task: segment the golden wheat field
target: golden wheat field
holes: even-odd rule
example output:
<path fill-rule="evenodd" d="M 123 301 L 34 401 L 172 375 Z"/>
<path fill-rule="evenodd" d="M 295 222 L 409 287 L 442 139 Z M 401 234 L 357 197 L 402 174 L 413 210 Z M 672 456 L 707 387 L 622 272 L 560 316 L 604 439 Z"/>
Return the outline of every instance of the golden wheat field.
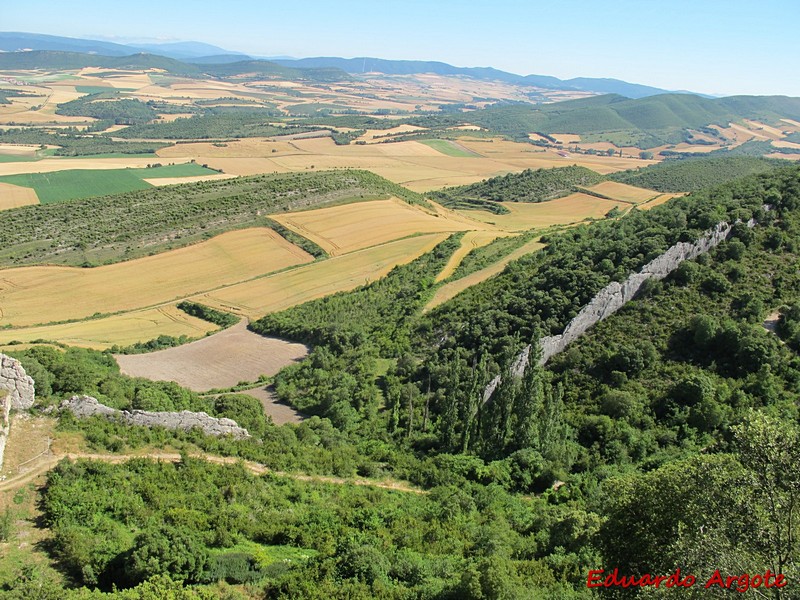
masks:
<path fill-rule="evenodd" d="M 153 161 L 152 156 L 144 155 L 137 157 L 131 154 L 131 157 L 101 158 L 48 158 L 33 162 L 0 162 L 0 175 L 8 175 L 32 173 L 43 173 L 70 170 L 102 170 L 132 168 L 144 168 Z M 180 160 L 175 163 L 182 163 L 187 161 Z"/>
<path fill-rule="evenodd" d="M 537 238 L 516 249 L 495 263 L 452 282 L 447 283 L 438 288 L 423 310 L 428 311 L 454 297 L 461 292 L 503 271 L 507 264 L 525 255 L 539 250 L 545 246 Z"/>
<path fill-rule="evenodd" d="M 673 198 L 683 196 L 683 194 L 675 194 L 665 193 L 659 195 L 648 201 L 638 205 L 637 204 L 637 208 L 643 210 L 648 210 L 655 207 L 667 202 Z"/>
<path fill-rule="evenodd" d="M 34 189 L 6 183 L 0 183 L 0 210 L 6 210 L 12 208 L 39 203 L 38 197 Z"/>
<path fill-rule="evenodd" d="M 623 210 L 631 207 L 628 203 L 604 199 L 582 193 L 575 193 L 565 197 L 542 203 L 525 203 L 505 202 L 499 203 L 509 210 L 509 214 L 496 215 L 485 211 L 465 210 L 459 212 L 472 218 L 498 227 L 507 231 L 523 231 L 536 228 L 543 228 L 555 225 L 565 225 L 580 222 L 590 218 L 601 218 L 612 209 L 616 207 Z"/>
<path fill-rule="evenodd" d="M 626 184 L 609 181 L 604 181 L 586 189 L 619 201 L 638 204 L 657 197 L 660 193 L 656 191 L 646 189 L 632 186 Z"/>
<path fill-rule="evenodd" d="M 437 244 L 446 238 L 447 234 L 426 234 L 400 240 L 358 251 L 224 288 L 219 290 L 194 296 L 192 300 L 221 310 L 238 313 L 252 319 L 340 291 L 347 291 L 376 280 L 386 275 L 395 266 L 407 263 L 429 251 Z"/>
<path fill-rule="evenodd" d="M 464 234 L 459 247 L 451 256 L 447 263 L 440 273 L 436 276 L 435 281 L 438 282 L 445 280 L 454 272 L 461 263 L 466 255 L 476 249 L 487 245 L 499 237 L 505 237 L 512 234 L 506 232 L 494 231 L 469 231 Z"/>
<path fill-rule="evenodd" d="M 96 313 L 102 314 L 136 309 L 167 302 L 292 266 L 313 261 L 313 257 L 268 229 L 247 229 L 222 234 L 206 242 L 148 257 L 111 265 L 92 268 L 52 267 L 26 267 L 0 270 L 0 324 L 11 324 L 17 327 L 89 317 Z"/>
<path fill-rule="evenodd" d="M 54 341 L 70 345 L 104 350 L 114 345 L 126 346 L 139 342 L 144 342 L 165 335 L 177 337 L 184 335 L 191 338 L 201 337 L 217 329 L 215 325 L 188 315 L 172 304 L 161 307 L 130 312 L 103 318 L 94 319 L 71 323 L 6 330 L 0 330 L 0 345 L 13 341 L 30 342 L 37 340 L 45 340 Z"/>
<path fill-rule="evenodd" d="M 489 229 L 493 227 L 477 221 L 468 222 L 460 219 L 450 219 L 445 216 L 436 216 L 422 209 L 395 198 L 385 200 L 368 201 L 306 211 L 273 215 L 275 220 L 316 243 L 333 256 L 381 244 L 417 233 L 429 233 L 463 231 L 471 229 Z"/>

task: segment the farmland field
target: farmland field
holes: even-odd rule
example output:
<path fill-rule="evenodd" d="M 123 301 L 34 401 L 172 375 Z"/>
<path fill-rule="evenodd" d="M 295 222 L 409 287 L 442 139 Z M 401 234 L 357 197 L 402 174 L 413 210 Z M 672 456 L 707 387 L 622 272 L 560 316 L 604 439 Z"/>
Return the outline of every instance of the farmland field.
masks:
<path fill-rule="evenodd" d="M 544 245 L 537 238 L 516 249 L 495 263 L 454 281 L 445 284 L 438 288 L 423 310 L 428 311 L 454 297 L 461 292 L 503 271 L 507 264 L 525 255 L 542 249 Z"/>
<path fill-rule="evenodd" d="M 255 381 L 262 375 L 272 376 L 285 366 L 301 360 L 309 352 L 304 345 L 262 336 L 247 330 L 246 321 L 242 320 L 239 324 L 210 336 L 182 346 L 145 354 L 115 356 L 122 372 L 134 377 L 145 377 L 152 380 L 174 381 L 187 388 L 201 392 L 232 387 L 243 381 Z"/>
<path fill-rule="evenodd" d="M 57 202 L 73 199 L 116 194 L 146 189 L 152 186 L 145 179 L 190 177 L 204 175 L 215 175 L 215 172 L 192 163 L 187 163 L 154 168 L 136 169 L 92 170 L 71 170 L 46 173 L 30 173 L 0 177 L 0 182 L 33 189 L 42 204 Z"/>
<path fill-rule="evenodd" d="M 660 192 L 636 187 L 625 184 L 609 181 L 605 181 L 585 189 L 598 193 L 618 201 L 638 204 L 654 198 L 660 195 Z"/>
<path fill-rule="evenodd" d="M 70 323 L 15 329 L 0 329 L 0 346 L 12 341 L 31 342 L 38 340 L 55 341 L 69 345 L 104 350 L 116 345 L 125 346 L 154 339 L 161 335 L 178 337 L 183 335 L 192 338 L 201 337 L 217 329 L 217 326 L 189 315 L 171 305 L 125 313 L 108 317 Z"/>
<path fill-rule="evenodd" d="M 455 157 L 475 157 L 480 156 L 476 153 L 466 149 L 462 146 L 452 141 L 435 139 L 430 139 L 428 140 L 421 140 L 422 143 L 440 152 L 445 155 Z"/>
<path fill-rule="evenodd" d="M 242 314 L 252 319 L 340 291 L 350 290 L 380 278 L 387 274 L 394 266 L 404 264 L 429 251 L 437 244 L 446 238 L 446 234 L 426 234 L 396 241 L 314 263 L 193 297 L 192 300 L 217 309 Z"/>
<path fill-rule="evenodd" d="M 17 207 L 39 203 L 39 199 L 35 191 L 30 188 L 0 182 L 0 210 L 4 210 Z"/>
<path fill-rule="evenodd" d="M 660 194 L 651 200 L 638 205 L 638 209 L 647 210 L 665 203 L 673 198 L 681 196 L 683 194 L 670 194 L 666 193 L 664 194 Z"/>
<path fill-rule="evenodd" d="M 242 139 L 219 146 L 206 142 L 180 144 L 159 150 L 157 155 L 164 160 L 193 160 L 233 175 L 249 175 L 262 173 L 302 171 L 350 167 L 369 170 L 415 191 L 423 192 L 450 186 L 474 183 L 488 177 L 530 169 L 570 166 L 576 163 L 604 174 L 655 163 L 631 158 L 583 155 L 564 157 L 551 150 L 544 150 L 531 145 L 494 139 L 460 139 L 456 145 L 446 140 L 435 140 L 459 152 L 458 156 L 445 154 L 421 141 L 409 141 L 337 146 L 330 137 L 289 141 L 271 141 L 261 138 Z"/>
<path fill-rule="evenodd" d="M 273 215 L 275 220 L 318 244 L 332 256 L 343 254 L 401 238 L 416 233 L 450 232 L 474 229 L 492 229 L 488 225 L 475 221 L 471 223 L 434 216 L 420 208 L 393 198 L 388 200 L 379 200 L 349 204 L 307 211 Z"/>
<path fill-rule="evenodd" d="M 504 232 L 492 231 L 467 231 L 462 239 L 461 245 L 451 256 L 448 262 L 436 278 L 437 282 L 442 281 L 451 276 L 468 253 L 477 248 L 487 245 L 497 238 L 508 234 Z"/>
<path fill-rule="evenodd" d="M 601 218 L 612 209 L 616 207 L 622 210 L 629 208 L 631 204 L 599 198 L 582 193 L 575 193 L 568 196 L 547 202 L 537 203 L 523 203 L 505 202 L 499 203 L 509 210 L 509 214 L 497 215 L 483 211 L 468 210 L 457 211 L 472 218 L 489 224 L 493 224 L 506 231 L 521 231 L 537 228 L 543 228 L 555 225 L 564 225 L 580 222 L 590 218 Z"/>
<path fill-rule="evenodd" d="M 0 178 L 0 182 L 31 188 L 35 191 L 41 203 L 46 204 L 77 198 L 115 194 L 130 191 L 146 189 L 150 186 L 130 170 L 118 170 L 96 171 L 73 170 L 50 173 L 35 173 L 15 175 L 11 175 Z"/>
<path fill-rule="evenodd" d="M 222 234 L 206 242 L 148 257 L 106 266 L 85 269 L 70 267 L 25 267 L 0 270 L 0 325 L 11 324 L 17 327 L 91 317 L 95 313 L 104 314 L 141 308 L 171 301 L 313 260 L 311 256 L 288 242 L 271 230 L 254 228 Z M 61 298 L 55 304 L 52 298 Z"/>
<path fill-rule="evenodd" d="M 0 176 L 39 173 L 46 173 L 73 170 L 95 170 L 145 169 L 148 164 L 152 164 L 157 157 L 152 154 L 105 155 L 81 157 L 49 157 L 36 161 L 4 163 L 0 161 Z"/>

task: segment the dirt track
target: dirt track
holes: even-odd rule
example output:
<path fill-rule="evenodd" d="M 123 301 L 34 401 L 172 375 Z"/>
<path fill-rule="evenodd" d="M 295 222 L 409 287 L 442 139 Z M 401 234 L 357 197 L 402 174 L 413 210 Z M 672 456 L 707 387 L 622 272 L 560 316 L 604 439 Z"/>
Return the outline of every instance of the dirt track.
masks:
<path fill-rule="evenodd" d="M 116 464 L 135 458 L 142 458 L 170 462 L 179 462 L 182 455 L 175 453 L 122 454 L 118 455 L 83 453 L 48 454 L 34 461 L 29 468 L 0 482 L 0 492 L 16 489 L 34 480 L 54 467 L 64 458 L 72 460 L 85 459 L 101 461 Z M 218 464 L 234 464 L 241 463 L 247 470 L 256 475 L 270 474 L 302 481 L 327 483 L 331 484 L 366 486 L 411 493 L 421 494 L 425 492 L 406 483 L 398 481 L 378 481 L 360 478 L 343 478 L 339 477 L 310 475 L 274 471 L 259 463 L 251 461 L 245 461 L 232 457 L 222 457 L 203 454 L 192 454 L 192 458 L 197 458 Z"/>

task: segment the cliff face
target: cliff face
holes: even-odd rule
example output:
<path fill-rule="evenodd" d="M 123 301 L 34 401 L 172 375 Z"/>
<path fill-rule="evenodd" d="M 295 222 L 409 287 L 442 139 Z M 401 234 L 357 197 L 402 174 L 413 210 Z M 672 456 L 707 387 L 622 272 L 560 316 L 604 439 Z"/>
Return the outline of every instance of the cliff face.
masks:
<path fill-rule="evenodd" d="M 18 410 L 27 410 L 33 405 L 35 397 L 35 389 L 33 379 L 27 375 L 24 369 L 19 361 L 4 354 L 0 354 L 0 389 L 6 390 L 8 393 L 7 397 L 10 403 L 10 408 Z"/>
<path fill-rule="evenodd" d="M 631 274 L 624 282 L 613 282 L 598 292 L 595 296 L 567 325 L 562 334 L 540 338 L 539 343 L 539 355 L 538 364 L 543 365 L 553 356 L 561 352 L 571 343 L 577 339 L 598 322 L 613 314 L 634 297 L 647 279 L 663 279 L 678 267 L 683 261 L 692 259 L 707 252 L 728 238 L 733 226 L 724 221 L 707 232 L 693 243 L 679 242 L 644 266 L 638 273 Z M 530 344 L 516 358 L 510 370 L 510 374 L 515 377 L 521 377 L 528 365 L 531 348 Z M 487 402 L 501 381 L 501 376 L 499 375 L 484 388 L 483 401 Z M 755 221 L 751 220 L 746 224 L 749 228 L 755 226 Z"/>
<path fill-rule="evenodd" d="M 20 410 L 27 410 L 33 405 L 35 397 L 34 381 L 25 371 L 20 362 L 4 354 L 0 354 L 0 469 L 2 469 L 4 457 L 4 452 L 10 428 L 9 414 L 11 409 Z"/>
<path fill-rule="evenodd" d="M 111 408 L 102 404 L 95 398 L 88 396 L 74 396 L 60 404 L 60 410 L 70 410 L 77 418 L 85 418 L 97 415 L 105 417 L 110 420 L 117 420 L 130 425 L 144 426 L 148 427 L 159 426 L 169 429 L 176 429 L 188 431 L 194 428 L 199 428 L 206 434 L 215 436 L 230 435 L 237 439 L 250 437 L 249 432 L 230 419 L 212 417 L 203 412 L 182 411 L 178 412 L 154 412 L 137 410 L 123 411 Z"/>

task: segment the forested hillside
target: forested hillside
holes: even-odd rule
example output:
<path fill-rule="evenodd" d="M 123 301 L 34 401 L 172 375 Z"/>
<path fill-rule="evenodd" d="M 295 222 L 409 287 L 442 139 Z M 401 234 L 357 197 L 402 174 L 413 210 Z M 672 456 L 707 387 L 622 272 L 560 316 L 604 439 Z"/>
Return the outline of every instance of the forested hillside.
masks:
<path fill-rule="evenodd" d="M 510 264 L 506 271 L 423 315 L 420 310 L 433 288 L 433 279 L 457 244 L 455 237 L 373 284 L 265 317 L 252 328 L 315 344 L 309 359 L 284 369 L 274 380 L 277 395 L 315 416 L 298 426 L 271 427 L 253 402 L 188 394 L 173 386 L 141 385 L 117 374 L 100 352 L 27 350 L 20 354 L 33 376 L 50 382 L 49 403 L 71 393 L 90 392 L 117 406 L 205 407 L 210 413 L 236 418 L 254 437 L 238 441 L 61 416 L 61 429 L 84 434 L 94 448 L 120 452 L 157 448 L 240 457 L 275 469 L 334 475 L 343 479 L 319 483 L 280 473 L 256 478 L 240 466 L 221 466 L 185 457 L 174 465 L 139 460 L 119 465 L 84 462 L 61 465 L 49 478 L 43 504 L 45 522 L 55 533 L 52 554 L 78 586 L 170 586 L 163 576 L 201 587 L 184 593 L 222 597 L 220 580 L 266 598 L 590 598 L 586 579 L 591 570 L 619 568 L 621 573 L 670 575 L 678 566 L 703 582 L 719 567 L 733 573 L 780 572 L 793 582 L 800 554 L 795 539 L 798 445 L 797 411 L 799 302 L 800 168 L 788 166 L 675 199 L 664 205 L 545 237 L 548 248 Z M 694 239 L 719 222 L 755 218 L 757 226 L 735 225 L 730 239 L 709 254 L 684 263 L 667 279 L 647 285 L 636 299 L 542 368 L 530 368 L 519 381 L 508 377 L 487 403 L 482 394 L 487 381 L 508 368 L 519 348 L 541 336 L 556 333 L 609 281 L 620 281 L 678 241 Z M 16 579 L 14 597 L 71 598 L 41 575 Z M 406 479 L 391 491 L 368 486 L 372 477 Z M 785 304 L 775 335 L 760 325 L 765 317 Z M 699 583 L 686 597 L 717 597 Z M 346 485 L 354 475 L 366 479 L 367 486 Z"/>
<path fill-rule="evenodd" d="M 624 171 L 610 175 L 608 179 L 636 186 L 666 192 L 687 192 L 715 186 L 752 174 L 764 173 L 776 168 L 786 166 L 782 160 L 745 156 L 722 157 L 710 156 L 677 160 L 669 160 L 640 169 Z"/>
<path fill-rule="evenodd" d="M 341 170 L 327 172 L 266 175 L 243 177 L 221 181 L 193 183 L 96 198 L 78 199 L 63 203 L 29 206 L 0 212 L 0 266 L 49 263 L 80 265 L 118 262 L 169 248 L 181 247 L 234 228 L 272 224 L 262 218 L 271 213 L 318 205 L 338 200 L 396 196 L 411 202 L 423 202 L 422 197 L 367 171 Z"/>
<path fill-rule="evenodd" d="M 591 186 L 603 180 L 603 176 L 585 167 L 571 166 L 559 168 L 526 170 L 521 172 L 491 178 L 474 184 L 445 189 L 430 195 L 447 206 L 462 208 L 482 208 L 494 212 L 503 207 L 492 206 L 492 202 L 543 202 L 567 195 L 572 192 L 579 186 Z"/>

